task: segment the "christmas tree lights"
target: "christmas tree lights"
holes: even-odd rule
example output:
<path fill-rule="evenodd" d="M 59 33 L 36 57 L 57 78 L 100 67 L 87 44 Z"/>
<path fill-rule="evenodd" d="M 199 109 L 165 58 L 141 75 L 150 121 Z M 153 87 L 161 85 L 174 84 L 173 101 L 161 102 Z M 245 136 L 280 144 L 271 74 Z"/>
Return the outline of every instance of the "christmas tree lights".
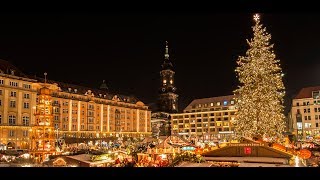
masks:
<path fill-rule="evenodd" d="M 235 122 L 235 132 L 238 137 L 246 137 L 251 138 L 255 137 L 272 138 L 272 139 L 281 137 L 285 127 L 285 117 L 283 113 L 284 108 L 283 103 L 283 98 L 285 94 L 285 88 L 282 79 L 283 75 L 279 60 L 277 60 L 273 50 L 273 44 L 270 44 L 271 35 L 265 31 L 267 29 L 260 24 L 260 19 L 257 13 L 254 17 L 255 24 L 252 28 L 253 30 L 253 39 L 247 41 L 249 48 L 247 51 L 245 56 L 239 56 L 237 63 L 238 65 L 235 70 L 240 83 L 239 87 L 234 92 L 237 102 L 237 110 Z"/>

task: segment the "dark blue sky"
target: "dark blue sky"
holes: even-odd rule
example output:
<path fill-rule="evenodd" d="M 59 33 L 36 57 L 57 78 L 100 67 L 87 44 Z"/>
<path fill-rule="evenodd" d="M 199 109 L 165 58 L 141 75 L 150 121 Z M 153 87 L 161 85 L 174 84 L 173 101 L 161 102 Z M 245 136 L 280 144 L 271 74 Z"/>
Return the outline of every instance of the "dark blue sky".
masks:
<path fill-rule="evenodd" d="M 159 83 L 159 72 L 164 56 L 164 50 L 165 40 L 169 41 L 169 53 L 176 70 L 176 84 L 180 97 L 182 109 L 195 98 L 201 98 L 226 95 L 231 94 L 238 84 L 234 71 L 236 64 L 237 56 L 244 55 L 247 48 L 246 39 L 252 37 L 253 13 L 225 13 L 221 14 L 193 12 L 185 12 L 173 13 L 157 11 L 153 12 L 83 13 L 0 13 L 0 58 L 11 62 L 27 74 L 42 76 L 46 70 L 49 79 L 91 87 L 98 87 L 104 78 L 110 89 L 125 94 L 133 94 L 146 103 L 156 102 Z M 272 40 L 277 58 L 281 60 L 281 66 L 285 75 L 285 82 L 288 98 L 294 95 L 302 87 L 320 85 L 320 24 L 320 14 L 312 13 L 261 13 L 261 21 L 272 36 Z"/>

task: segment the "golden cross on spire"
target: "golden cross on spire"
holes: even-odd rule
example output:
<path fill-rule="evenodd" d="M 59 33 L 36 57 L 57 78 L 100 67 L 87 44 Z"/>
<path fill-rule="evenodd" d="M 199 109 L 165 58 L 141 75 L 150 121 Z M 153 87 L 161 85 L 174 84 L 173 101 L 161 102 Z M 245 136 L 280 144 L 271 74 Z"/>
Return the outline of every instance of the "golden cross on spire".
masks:
<path fill-rule="evenodd" d="M 254 20 L 257 21 L 261 18 L 260 17 L 259 14 L 255 14 L 254 16 Z"/>

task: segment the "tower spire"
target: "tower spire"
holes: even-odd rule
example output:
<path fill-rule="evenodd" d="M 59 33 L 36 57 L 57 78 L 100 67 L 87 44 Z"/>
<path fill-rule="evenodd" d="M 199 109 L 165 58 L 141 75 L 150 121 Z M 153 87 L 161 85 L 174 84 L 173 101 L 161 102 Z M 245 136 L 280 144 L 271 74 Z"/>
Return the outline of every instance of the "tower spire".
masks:
<path fill-rule="evenodd" d="M 165 55 L 165 59 L 168 60 L 169 59 L 168 46 L 168 41 L 166 41 Z"/>

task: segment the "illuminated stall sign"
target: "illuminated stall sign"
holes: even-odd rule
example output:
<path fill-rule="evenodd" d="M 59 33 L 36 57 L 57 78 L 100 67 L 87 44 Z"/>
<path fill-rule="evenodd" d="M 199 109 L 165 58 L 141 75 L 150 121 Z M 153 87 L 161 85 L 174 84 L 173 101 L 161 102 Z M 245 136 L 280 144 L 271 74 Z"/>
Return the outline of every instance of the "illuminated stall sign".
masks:
<path fill-rule="evenodd" d="M 195 147 L 190 146 L 189 146 L 182 147 L 182 150 L 185 151 L 194 151 L 195 149 Z"/>

